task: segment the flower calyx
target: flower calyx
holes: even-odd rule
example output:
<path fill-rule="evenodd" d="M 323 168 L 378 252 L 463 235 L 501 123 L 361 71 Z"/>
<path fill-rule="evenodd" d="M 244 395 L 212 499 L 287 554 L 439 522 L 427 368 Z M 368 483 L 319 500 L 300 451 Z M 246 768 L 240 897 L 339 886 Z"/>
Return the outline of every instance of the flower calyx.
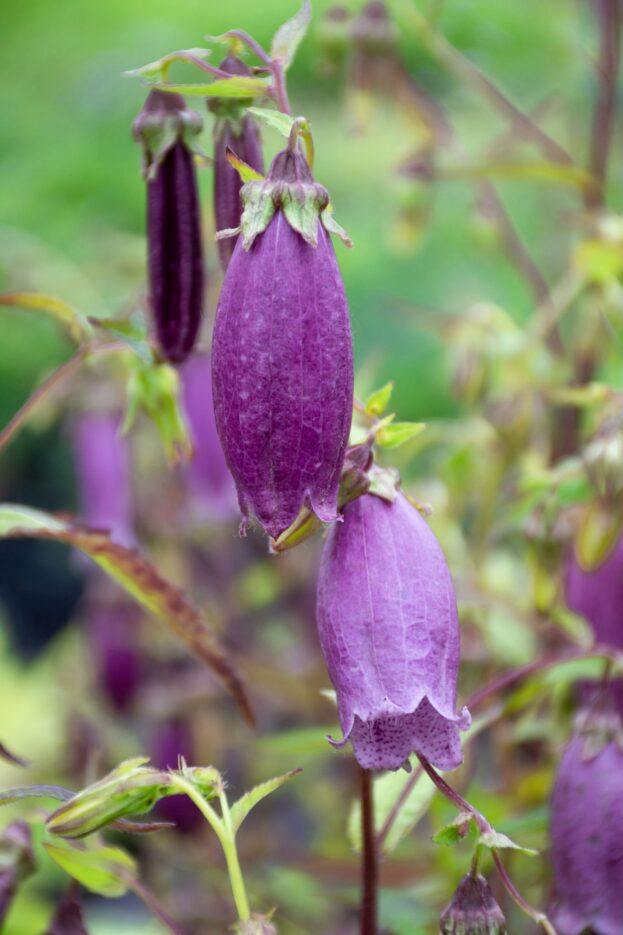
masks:
<path fill-rule="evenodd" d="M 143 151 L 142 170 L 144 178 L 151 182 L 156 176 L 158 169 L 164 158 L 178 140 L 182 140 L 190 151 L 204 155 L 196 143 L 196 138 L 203 128 L 203 122 L 201 116 L 186 106 L 186 102 L 182 95 L 153 89 L 148 95 L 142 108 L 133 124 L 133 136 L 142 145 Z"/>

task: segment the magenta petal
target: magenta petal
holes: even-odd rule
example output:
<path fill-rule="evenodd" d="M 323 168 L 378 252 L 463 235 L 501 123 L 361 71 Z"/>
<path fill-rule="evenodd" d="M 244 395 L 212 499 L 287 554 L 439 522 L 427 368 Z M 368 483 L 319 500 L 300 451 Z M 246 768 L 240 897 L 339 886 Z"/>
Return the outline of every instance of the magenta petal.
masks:
<path fill-rule="evenodd" d="M 441 769 L 454 769 L 462 760 L 458 731 L 468 728 L 471 719 L 466 709 L 456 714 L 456 684 L 459 656 L 459 630 L 454 588 L 442 551 L 424 519 L 401 494 L 393 504 L 366 494 L 344 508 L 344 523 L 333 527 L 324 546 L 319 579 L 317 612 L 320 641 L 336 691 L 344 741 L 351 739 L 358 762 L 365 768 L 398 768 L 412 752 L 419 752 Z"/>
<path fill-rule="evenodd" d="M 239 239 L 227 271 L 217 310 L 212 353 L 215 416 L 225 456 L 235 481 L 243 515 L 254 515 L 274 539 L 296 519 L 301 507 L 307 503 L 329 522 L 337 517 L 337 495 L 352 413 L 353 375 L 351 337 L 346 298 L 330 238 L 318 223 L 318 246 L 314 248 L 292 229 L 279 209 L 264 232 L 259 235 L 247 253 Z"/>

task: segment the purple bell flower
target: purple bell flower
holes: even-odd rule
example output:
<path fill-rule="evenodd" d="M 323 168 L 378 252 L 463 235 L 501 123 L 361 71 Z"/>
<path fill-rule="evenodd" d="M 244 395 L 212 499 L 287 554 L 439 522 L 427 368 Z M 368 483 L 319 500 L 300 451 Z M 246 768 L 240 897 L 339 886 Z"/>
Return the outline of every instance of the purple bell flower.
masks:
<path fill-rule="evenodd" d="M 569 555 L 566 572 L 566 600 L 570 610 L 586 619 L 594 634 L 595 642 L 608 645 L 618 649 L 623 649 L 623 537 L 621 537 L 605 560 L 594 570 L 586 571 L 582 568 L 574 554 Z M 623 679 L 611 679 L 609 690 L 621 716 L 623 716 Z M 588 681 L 583 681 L 578 685 L 580 699 L 586 704 L 595 692 L 595 684 Z"/>
<path fill-rule="evenodd" d="M 130 462 L 128 444 L 120 435 L 120 417 L 111 411 L 91 411 L 80 414 L 73 425 L 73 444 L 75 465 L 84 522 L 90 527 L 108 531 L 115 542 L 129 547 L 134 545 L 132 490 Z"/>
<path fill-rule="evenodd" d="M 553 790 L 551 805 L 551 833 L 555 907 L 551 917 L 560 935 L 579 935 L 587 928 L 596 935 L 619 935 L 623 930 L 623 750 L 619 722 L 614 730 L 597 742 L 595 737 L 580 734 L 574 737 L 564 753 Z"/>
<path fill-rule="evenodd" d="M 214 191 L 213 195 L 216 231 L 239 228 L 242 212 L 241 192 L 242 182 L 238 173 L 228 162 L 226 154 L 228 146 L 241 159 L 262 175 L 265 170 L 259 130 L 253 118 L 245 113 L 244 103 L 224 99 L 211 101 L 207 104 L 217 117 L 214 129 Z M 230 54 L 220 63 L 219 68 L 231 75 L 252 75 L 251 69 L 237 57 Z M 234 250 L 235 243 L 232 238 L 218 240 L 218 248 L 222 269 L 226 270 Z"/>
<path fill-rule="evenodd" d="M 113 603 L 93 601 L 87 612 L 87 626 L 99 684 L 113 706 L 120 711 L 125 711 L 130 707 L 142 679 L 143 667 L 139 643 L 139 632 L 141 620 L 141 612 L 136 605 L 125 600 L 119 600 Z"/>
<path fill-rule="evenodd" d="M 210 356 L 197 354 L 187 361 L 181 370 L 183 402 L 192 438 L 194 455 L 184 470 L 187 483 L 193 498 L 193 508 L 200 510 L 201 518 L 214 522 L 228 522 L 235 516 L 237 508 L 235 488 L 224 457 L 214 418 Z"/>
<path fill-rule="evenodd" d="M 147 224 L 150 295 L 159 347 L 164 357 L 172 363 L 181 363 L 193 348 L 199 329 L 202 314 L 204 277 L 199 200 L 191 139 L 202 129 L 199 115 L 187 109 L 183 97 L 152 89 L 134 125 L 134 136 L 144 144 L 144 173 L 148 184 L 147 201 Z"/>
<path fill-rule="evenodd" d="M 328 192 L 315 183 L 302 153 L 288 149 L 276 156 L 266 181 L 247 183 L 242 189 L 244 205 L 242 229 L 226 274 L 218 306 L 212 348 L 213 385 L 216 422 L 226 459 L 236 484 L 245 529 L 248 514 L 253 514 L 275 540 L 294 521 L 303 506 L 309 506 L 323 523 L 337 520 L 337 495 L 352 415 L 353 385 L 352 347 L 347 302 L 333 247 L 327 229 L 336 229 L 327 212 Z"/>
<path fill-rule="evenodd" d="M 454 769 L 463 761 L 459 732 L 468 728 L 471 718 L 466 708 L 456 714 L 457 675 L 459 659 L 459 625 L 454 589 L 445 558 L 435 536 L 417 510 L 399 493 L 393 504 L 373 495 L 363 495 L 345 507 L 343 524 L 333 526 L 323 549 L 318 585 L 317 618 L 321 645 L 336 693 L 343 739 L 337 746 L 352 742 L 355 755 L 362 768 L 398 769 L 414 751 L 442 770 Z"/>

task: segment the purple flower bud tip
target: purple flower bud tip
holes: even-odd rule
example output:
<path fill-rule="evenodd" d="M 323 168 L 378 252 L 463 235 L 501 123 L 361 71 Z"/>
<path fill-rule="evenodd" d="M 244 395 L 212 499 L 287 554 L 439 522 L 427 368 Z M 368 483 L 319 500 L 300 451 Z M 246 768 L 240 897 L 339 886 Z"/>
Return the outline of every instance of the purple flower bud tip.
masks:
<path fill-rule="evenodd" d="M 620 935 L 623 929 L 623 750 L 619 739 L 611 739 L 596 750 L 587 745 L 586 736 L 575 736 L 563 756 L 553 790 L 551 806 L 551 831 L 555 905 L 553 920 L 560 935 L 580 935 L 586 928 L 598 935 Z"/>
<path fill-rule="evenodd" d="M 337 494 L 352 414 L 353 376 L 352 348 L 347 303 L 333 247 L 320 219 L 321 211 L 315 182 L 290 182 L 273 176 L 268 182 L 248 183 L 243 189 L 246 205 L 242 220 L 243 230 L 228 268 L 217 310 L 212 351 L 213 383 L 216 422 L 226 459 L 235 481 L 243 517 L 253 514 L 275 540 L 296 518 L 302 507 L 307 504 L 324 523 L 337 520 Z M 301 200 L 293 195 L 295 185 Z"/>
<path fill-rule="evenodd" d="M 80 415 L 73 426 L 73 446 L 77 479 L 82 507 L 82 516 L 88 526 L 109 531 L 112 539 L 120 544 L 130 547 L 134 545 L 132 494 L 129 452 L 127 443 L 120 435 L 120 419 L 116 414 L 104 411 L 93 411 Z"/>
<path fill-rule="evenodd" d="M 487 880 L 479 874 L 467 874 L 460 882 L 450 902 L 440 917 L 440 935 L 506 935 L 506 920 L 494 897 Z"/>
<path fill-rule="evenodd" d="M 203 260 L 199 203 L 192 145 L 192 140 L 202 127 L 199 115 L 187 109 L 183 97 L 153 90 L 134 124 L 134 134 L 144 145 L 144 173 L 148 182 L 147 210 L 148 260 L 151 302 L 159 346 L 164 357 L 171 363 L 181 363 L 192 350 L 200 327 L 203 301 Z"/>
<path fill-rule="evenodd" d="M 242 207 L 240 195 L 242 184 L 239 174 L 229 163 L 226 156 L 227 148 L 233 150 L 237 156 L 261 174 L 265 171 L 259 130 L 254 120 L 245 111 L 245 102 L 217 101 L 208 104 L 217 116 L 214 129 L 214 205 L 216 230 L 235 229 L 240 226 Z M 228 55 L 220 64 L 220 69 L 232 75 L 252 75 L 251 69 L 235 55 Z M 222 267 L 226 270 L 234 250 L 235 241 L 232 237 L 218 240 L 218 249 Z"/>
<path fill-rule="evenodd" d="M 398 769 L 414 751 L 421 754 L 442 770 L 455 769 L 462 761 L 459 731 L 467 729 L 471 719 L 466 707 L 456 715 L 456 695 L 459 654 L 459 624 L 453 583 L 441 548 L 424 519 L 401 493 L 392 504 L 373 495 L 363 495 L 344 508 L 344 523 L 333 527 L 323 549 L 318 585 L 317 618 L 321 645 L 336 692 L 343 739 L 336 747 L 351 740 L 356 758 L 363 768 Z"/>

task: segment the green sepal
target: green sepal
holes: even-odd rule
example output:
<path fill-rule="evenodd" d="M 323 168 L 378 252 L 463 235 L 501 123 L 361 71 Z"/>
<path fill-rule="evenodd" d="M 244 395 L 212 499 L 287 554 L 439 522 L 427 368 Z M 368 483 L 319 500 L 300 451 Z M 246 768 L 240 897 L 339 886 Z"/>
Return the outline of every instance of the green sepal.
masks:
<path fill-rule="evenodd" d="M 353 246 L 353 242 L 347 233 L 335 220 L 333 216 L 333 209 L 331 204 L 329 203 L 325 209 L 321 212 L 320 219 L 325 230 L 330 234 L 336 235 L 346 246 L 350 248 Z"/>
<path fill-rule="evenodd" d="M 302 236 L 305 241 L 315 248 L 318 242 L 318 231 L 319 211 L 317 194 L 312 186 L 297 186 L 298 191 L 292 185 L 282 194 L 281 205 L 284 215 L 290 226 Z"/>
<path fill-rule="evenodd" d="M 249 182 L 241 188 L 241 196 L 244 206 L 241 218 L 241 229 L 244 249 L 248 251 L 251 247 L 256 237 L 265 231 L 275 212 L 276 208 L 275 202 L 266 188 L 265 183 Z"/>

